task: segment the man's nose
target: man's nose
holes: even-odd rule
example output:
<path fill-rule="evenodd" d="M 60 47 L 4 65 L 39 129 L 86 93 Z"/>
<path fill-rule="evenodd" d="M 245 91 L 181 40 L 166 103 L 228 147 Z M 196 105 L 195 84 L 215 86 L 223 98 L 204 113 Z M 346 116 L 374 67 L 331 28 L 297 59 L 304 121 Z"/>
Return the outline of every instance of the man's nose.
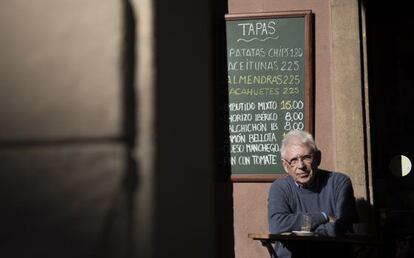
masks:
<path fill-rule="evenodd" d="M 298 158 L 298 166 L 299 168 L 303 168 L 306 167 L 305 162 L 300 158 Z"/>

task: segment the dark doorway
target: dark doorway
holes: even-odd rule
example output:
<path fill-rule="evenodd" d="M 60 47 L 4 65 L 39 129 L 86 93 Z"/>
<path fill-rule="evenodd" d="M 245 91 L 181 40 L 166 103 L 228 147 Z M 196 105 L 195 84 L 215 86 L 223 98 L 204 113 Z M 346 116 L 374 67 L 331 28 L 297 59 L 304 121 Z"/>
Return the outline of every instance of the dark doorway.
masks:
<path fill-rule="evenodd" d="M 414 257 L 412 252 L 414 248 L 413 244 L 414 228 L 414 170 L 407 174 L 409 166 L 406 159 L 414 161 L 414 147 L 413 143 L 414 123 L 414 64 L 414 13 L 403 4 L 379 3 L 379 1 L 369 1 L 366 5 L 367 17 L 368 67 L 372 151 L 374 194 L 374 201 L 378 216 L 378 220 L 380 232 L 386 241 L 386 247 L 383 253 L 384 257 Z M 405 155 L 403 167 L 398 165 L 399 155 Z M 399 169 L 404 168 L 402 175 L 394 172 Z M 396 256 L 399 252 L 403 256 Z"/>

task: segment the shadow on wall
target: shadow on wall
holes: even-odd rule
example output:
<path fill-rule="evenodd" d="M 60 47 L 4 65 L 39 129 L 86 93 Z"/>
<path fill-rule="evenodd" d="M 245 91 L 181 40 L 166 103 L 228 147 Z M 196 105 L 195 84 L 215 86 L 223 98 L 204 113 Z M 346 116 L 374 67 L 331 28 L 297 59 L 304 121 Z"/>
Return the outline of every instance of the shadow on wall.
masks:
<path fill-rule="evenodd" d="M 363 199 L 356 199 L 356 205 L 359 217 L 359 223 L 354 224 L 354 233 L 361 234 L 366 234 L 376 236 L 381 245 L 374 250 L 367 253 L 362 253 L 357 257 L 396 258 L 409 258 L 414 257 L 414 234 L 413 236 L 414 225 L 413 220 L 414 216 L 414 212 L 409 210 L 395 211 L 375 211 L 375 208 L 368 203 Z M 400 198 L 394 201 L 400 201 Z M 404 198 L 402 195 L 398 197 Z"/>
<path fill-rule="evenodd" d="M 358 229 L 362 231 L 361 233 L 375 234 L 379 233 L 377 231 L 377 226 L 374 219 L 372 218 L 375 218 L 375 211 L 373 206 L 368 203 L 365 199 L 360 198 L 356 199 L 356 208 L 358 215 L 358 223 L 362 226 Z"/>
<path fill-rule="evenodd" d="M 119 190 L 114 195 L 109 210 L 104 223 L 102 235 L 102 247 L 97 257 L 136 257 L 137 253 L 136 246 L 136 239 L 134 239 L 136 227 L 134 221 L 136 221 L 135 207 L 136 203 L 135 197 L 139 181 L 137 160 L 133 156 L 134 149 L 137 144 L 137 115 L 136 108 L 137 108 L 135 87 L 136 55 L 136 16 L 130 0 L 122 0 L 123 22 L 123 46 L 121 58 L 122 89 L 123 119 L 123 141 L 126 146 L 125 162 L 126 166 Z"/>
<path fill-rule="evenodd" d="M 214 78 L 215 86 L 214 90 L 215 102 L 215 114 L 219 114 L 215 119 L 215 137 L 216 141 L 215 146 L 216 153 L 215 162 L 218 166 L 216 169 L 215 210 L 216 242 L 216 258 L 230 258 L 235 257 L 234 244 L 234 222 L 233 217 L 234 213 L 233 206 L 233 182 L 231 181 L 230 152 L 228 113 L 227 55 L 226 36 L 226 30 L 224 16 L 227 12 L 228 1 L 214 1 L 214 32 L 213 36 L 214 40 Z"/>
<path fill-rule="evenodd" d="M 0 257 L 15 258 L 37 257 L 48 258 L 79 258 L 104 257 L 123 258 L 136 257 L 136 249 L 134 235 L 137 229 L 134 223 L 137 216 L 134 212 L 136 203 L 135 198 L 139 182 L 138 167 L 132 154 L 136 144 L 136 103 L 134 87 L 135 81 L 135 37 L 136 19 L 130 0 L 123 0 L 123 44 L 121 65 L 123 100 L 123 134 L 116 139 L 103 137 L 98 139 L 58 139 L 53 141 L 19 142 L 7 141 L 0 143 L 0 169 L 1 173 L 0 190 Z M 56 108 L 50 105 L 50 109 Z"/>

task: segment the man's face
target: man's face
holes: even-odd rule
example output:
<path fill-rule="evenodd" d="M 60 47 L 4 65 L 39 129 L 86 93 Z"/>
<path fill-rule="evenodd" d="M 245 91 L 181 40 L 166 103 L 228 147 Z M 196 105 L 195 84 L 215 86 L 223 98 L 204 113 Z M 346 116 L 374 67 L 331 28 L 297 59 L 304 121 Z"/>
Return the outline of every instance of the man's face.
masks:
<path fill-rule="evenodd" d="M 310 184 L 313 178 L 314 173 L 312 168 L 313 156 L 311 149 L 307 146 L 301 143 L 294 143 L 290 145 L 285 149 L 285 156 L 283 159 L 283 167 L 288 173 L 298 184 L 302 186 L 306 186 Z"/>

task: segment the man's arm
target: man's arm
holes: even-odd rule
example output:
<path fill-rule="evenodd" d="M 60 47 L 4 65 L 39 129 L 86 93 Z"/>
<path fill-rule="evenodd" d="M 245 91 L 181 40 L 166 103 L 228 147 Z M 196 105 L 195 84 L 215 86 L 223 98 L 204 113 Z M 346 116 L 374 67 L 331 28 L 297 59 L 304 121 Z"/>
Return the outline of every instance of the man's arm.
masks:
<path fill-rule="evenodd" d="M 352 223 L 357 220 L 357 214 L 355 204 L 355 200 L 351 181 L 347 176 L 341 179 L 343 180 L 338 181 L 335 187 L 335 197 L 334 201 L 336 205 L 335 206 L 334 214 L 327 214 L 329 219 L 328 223 L 321 225 L 314 230 L 321 235 L 327 235 L 331 236 L 342 235 L 352 230 Z"/>

